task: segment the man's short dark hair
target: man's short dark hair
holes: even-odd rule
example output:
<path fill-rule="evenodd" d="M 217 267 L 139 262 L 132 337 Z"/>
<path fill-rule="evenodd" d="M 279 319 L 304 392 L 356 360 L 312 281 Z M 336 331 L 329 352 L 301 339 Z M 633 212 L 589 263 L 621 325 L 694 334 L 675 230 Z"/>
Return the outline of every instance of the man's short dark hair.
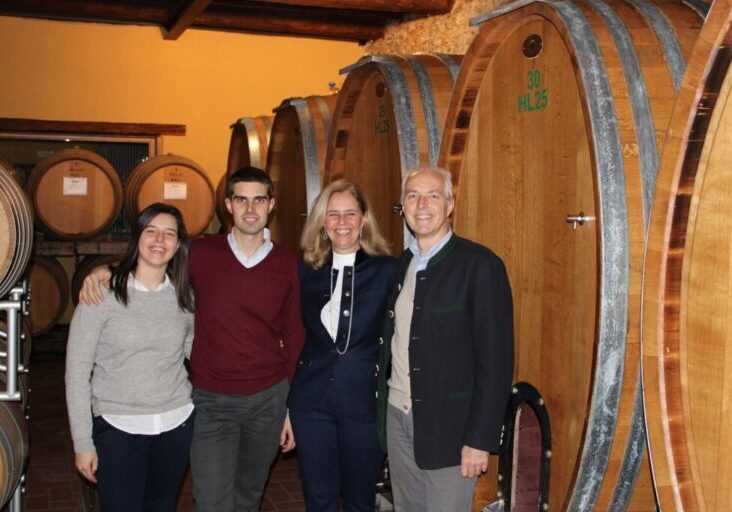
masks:
<path fill-rule="evenodd" d="M 243 182 L 251 182 L 260 183 L 266 186 L 267 191 L 267 195 L 270 199 L 274 197 L 274 187 L 271 178 L 262 169 L 252 166 L 248 166 L 234 172 L 228 177 L 227 182 L 226 197 L 230 199 L 233 197 L 234 187 L 236 183 Z"/>

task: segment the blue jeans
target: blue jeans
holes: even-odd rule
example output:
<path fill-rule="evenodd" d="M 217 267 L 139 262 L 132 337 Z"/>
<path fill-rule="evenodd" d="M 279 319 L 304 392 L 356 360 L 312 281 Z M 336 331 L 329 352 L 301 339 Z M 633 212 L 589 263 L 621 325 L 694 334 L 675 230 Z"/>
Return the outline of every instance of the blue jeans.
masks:
<path fill-rule="evenodd" d="M 99 460 L 99 466 L 96 474 L 98 482 L 97 488 L 100 505 L 102 512 L 129 512 L 133 511 L 154 512 L 171 512 L 175 511 L 179 493 L 188 464 L 195 411 L 184 423 L 172 430 L 156 435 L 146 435 L 130 434 L 113 427 L 100 416 L 93 419 L 93 438 Z"/>

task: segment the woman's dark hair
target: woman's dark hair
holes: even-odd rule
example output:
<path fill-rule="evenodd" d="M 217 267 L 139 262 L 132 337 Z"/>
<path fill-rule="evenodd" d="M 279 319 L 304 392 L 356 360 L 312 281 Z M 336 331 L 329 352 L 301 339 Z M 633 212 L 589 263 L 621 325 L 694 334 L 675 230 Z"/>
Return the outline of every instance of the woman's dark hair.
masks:
<path fill-rule="evenodd" d="M 112 272 L 111 288 L 119 302 L 126 306 L 128 302 L 128 275 L 136 269 L 139 252 L 138 246 L 141 235 L 155 217 L 160 214 L 167 214 L 173 216 L 176 221 L 179 246 L 175 254 L 167 266 L 166 273 L 175 289 L 179 307 L 183 310 L 192 312 L 194 308 L 194 302 L 192 290 L 188 276 L 188 262 L 189 240 L 181 213 L 176 207 L 162 203 L 153 203 L 141 211 L 134 226 L 129 246 L 121 262 Z"/>

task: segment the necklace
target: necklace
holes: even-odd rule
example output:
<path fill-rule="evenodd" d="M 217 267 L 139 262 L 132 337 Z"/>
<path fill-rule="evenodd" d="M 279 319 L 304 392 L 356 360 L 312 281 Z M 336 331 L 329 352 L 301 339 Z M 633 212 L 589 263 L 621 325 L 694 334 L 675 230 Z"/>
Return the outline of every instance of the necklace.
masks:
<path fill-rule="evenodd" d="M 355 263 L 351 272 L 351 288 L 350 301 L 349 318 L 347 338 L 345 347 L 343 351 L 338 348 L 337 339 L 338 330 L 337 329 L 340 318 L 340 314 L 336 316 L 336 326 L 333 325 L 333 292 L 334 290 L 333 277 L 334 270 L 331 266 L 330 275 L 330 291 L 329 312 L 331 332 L 333 332 L 332 338 L 337 352 L 340 355 L 344 355 L 347 351 L 349 347 L 351 335 L 352 322 L 354 314 L 353 310 L 355 290 L 354 286 L 355 278 Z M 342 270 L 345 271 L 345 266 Z M 341 291 L 343 288 L 342 284 Z"/>

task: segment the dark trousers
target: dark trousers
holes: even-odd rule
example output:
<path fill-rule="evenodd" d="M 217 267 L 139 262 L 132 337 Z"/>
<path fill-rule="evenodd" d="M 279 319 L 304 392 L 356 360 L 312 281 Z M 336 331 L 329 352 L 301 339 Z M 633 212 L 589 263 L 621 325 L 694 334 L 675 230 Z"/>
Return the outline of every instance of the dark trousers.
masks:
<path fill-rule="evenodd" d="M 375 508 L 376 484 L 384 456 L 378 441 L 376 422 L 360 423 L 346 418 L 338 406 L 335 394 L 336 384 L 332 381 L 320 402 L 313 410 L 306 412 L 289 411 L 297 447 L 297 457 L 308 512 L 338 512 L 339 496 L 343 501 L 343 512 L 373 512 Z"/>
<path fill-rule="evenodd" d="M 170 512 L 175 511 L 180 488 L 188 465 L 194 413 L 190 417 L 175 429 L 156 435 L 140 435 L 126 433 L 112 426 L 101 417 L 95 417 L 93 421 L 93 438 L 99 460 L 99 466 L 96 474 L 98 482 L 97 491 L 102 512 Z"/>
<path fill-rule="evenodd" d="M 194 388 L 193 398 L 197 413 L 191 452 L 191 461 L 195 507 L 196 512 L 258 512 L 270 467 L 276 455 L 286 413 L 286 397 L 290 386 L 286 379 L 274 386 L 253 395 L 220 394 Z"/>

